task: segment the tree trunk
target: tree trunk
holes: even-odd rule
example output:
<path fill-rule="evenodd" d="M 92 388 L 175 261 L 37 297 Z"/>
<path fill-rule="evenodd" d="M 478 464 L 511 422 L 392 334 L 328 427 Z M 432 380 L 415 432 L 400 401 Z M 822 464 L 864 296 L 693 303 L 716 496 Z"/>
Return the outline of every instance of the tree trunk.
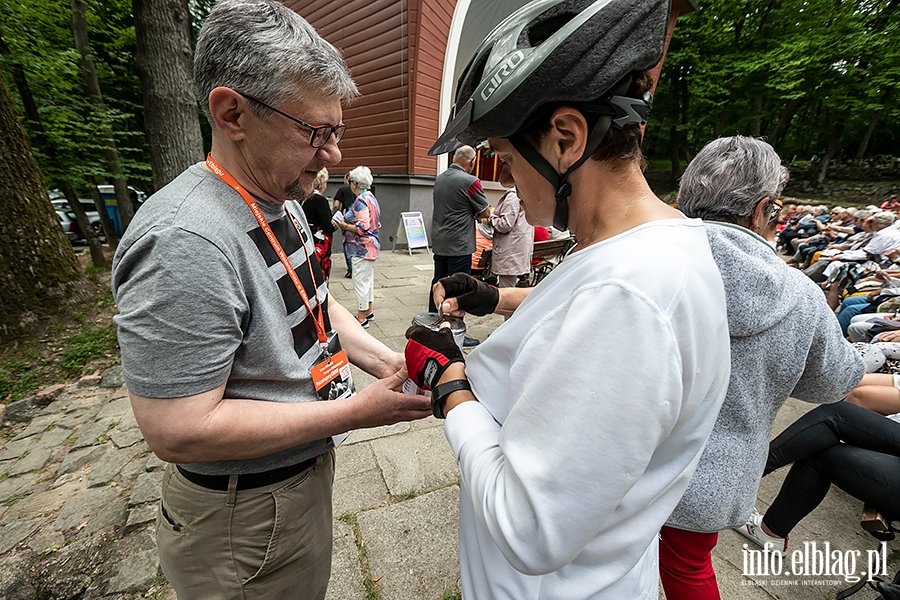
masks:
<path fill-rule="evenodd" d="M 72 29 L 76 47 L 80 57 L 79 64 L 83 81 L 89 97 L 97 108 L 101 111 L 105 109 L 103 98 L 93 60 L 89 41 L 84 0 L 71 0 L 72 16 Z M 105 143 L 104 154 L 108 170 L 112 176 L 122 229 L 123 233 L 133 217 L 134 211 L 128 191 L 115 141 L 108 123 L 104 123 L 100 132 L 100 136 Z"/>
<path fill-rule="evenodd" d="M 0 212 L 3 216 L 0 222 L 0 293 L 0 335 L 4 336 L 17 330 L 34 318 L 35 314 L 53 312 L 66 300 L 83 291 L 79 267 L 73 249 L 63 233 L 58 220 L 49 202 L 44 184 L 24 131 L 18 120 L 5 81 L 0 77 Z"/>
<path fill-rule="evenodd" d="M 763 95 L 760 91 L 753 95 L 752 102 L 752 117 L 750 125 L 750 135 L 753 137 L 759 137 L 761 133 L 761 121 L 763 105 Z"/>
<path fill-rule="evenodd" d="M 877 125 L 885 111 L 885 107 L 889 106 L 891 99 L 891 90 L 889 89 L 883 93 L 881 100 L 881 106 L 873 114 L 868 127 L 860 144 L 857 155 L 857 159 L 862 159 L 865 155 L 872 138 L 875 132 Z"/>
<path fill-rule="evenodd" d="M 22 101 L 26 119 L 31 122 L 36 144 L 40 148 L 52 159 L 56 162 L 59 158 L 55 146 L 47 141 L 46 132 L 23 67 L 17 62 L 10 65 L 13 75 L 13 79 Z M 76 217 L 79 227 L 84 234 L 86 242 L 89 246 L 92 262 L 97 267 L 106 267 L 106 262 L 100 241 L 90 226 L 88 219 L 82 206 L 78 201 L 76 193 L 73 187 L 67 179 L 63 179 L 60 183 L 60 187 Z M 0 53 L 7 54 L 9 49 L 0 37 Z"/>
<path fill-rule="evenodd" d="M 790 100 L 785 104 L 778 121 L 769 137 L 771 145 L 777 148 L 785 135 L 791 122 L 793 117 L 800 106 L 801 99 L 798 98 Z"/>
<path fill-rule="evenodd" d="M 61 184 L 62 191 L 72 211 L 75 215 L 78 226 L 84 236 L 90 252 L 93 266 L 102 268 L 106 268 L 106 261 L 99 238 L 90 223 L 85 210 L 77 196 L 75 189 L 66 179 Z"/>
<path fill-rule="evenodd" d="M 680 92 L 681 97 L 679 102 L 680 118 L 680 125 L 678 138 L 678 142 L 681 146 L 681 152 L 684 156 L 686 165 L 689 164 L 693 157 L 689 142 L 688 135 L 691 130 L 690 107 L 690 93 L 688 87 L 687 78 L 682 77 L 679 82 Z M 681 173 L 673 173 L 673 178 L 680 177 Z"/>
<path fill-rule="evenodd" d="M 841 114 L 833 122 L 834 124 L 831 130 L 829 140 L 827 151 L 823 159 L 817 181 L 820 186 L 823 184 L 827 176 L 827 171 L 831 160 L 838 149 L 842 138 L 847 116 L 846 114 Z"/>
<path fill-rule="evenodd" d="M 100 216 L 102 228 L 108 244 L 113 255 L 114 255 L 118 242 L 118 237 L 116 236 L 114 224 L 107 211 L 104 199 L 101 197 L 96 179 L 91 179 L 86 182 L 89 193 Z"/>
<path fill-rule="evenodd" d="M 680 140 L 677 126 L 673 124 L 670 127 L 670 145 L 671 182 L 676 182 L 680 174 L 680 163 L 679 152 Z"/>
<path fill-rule="evenodd" d="M 198 109 L 192 85 L 192 55 L 190 43 L 190 24 L 185 3 L 181 0 L 133 0 L 137 44 L 136 57 L 140 72 L 145 111 L 145 123 L 149 145 L 154 187 L 158 190 L 192 164 L 203 159 L 203 145 L 198 115 Z"/>
<path fill-rule="evenodd" d="M 868 146 L 875 131 L 877 125 L 881 117 L 884 112 L 884 108 L 879 108 L 873 115 L 859 147 L 856 158 L 859 159 L 863 159 L 868 149 Z"/>

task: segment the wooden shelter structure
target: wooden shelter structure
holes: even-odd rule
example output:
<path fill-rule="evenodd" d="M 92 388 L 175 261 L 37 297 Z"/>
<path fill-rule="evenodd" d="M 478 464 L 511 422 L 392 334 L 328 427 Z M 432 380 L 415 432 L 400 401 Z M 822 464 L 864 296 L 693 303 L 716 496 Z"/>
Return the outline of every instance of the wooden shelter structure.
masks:
<path fill-rule="evenodd" d="M 382 208 L 382 245 L 392 241 L 403 211 L 422 211 L 426 227 L 430 228 L 432 200 L 431 193 L 435 176 L 447 167 L 447 157 L 431 157 L 426 153 L 450 115 L 455 84 L 461 71 L 487 33 L 506 16 L 525 4 L 526 0 L 305 0 L 283 0 L 285 4 L 307 19 L 321 35 L 342 51 L 362 94 L 361 98 L 343 112 L 348 128 L 341 145 L 344 160 L 332 173 L 330 193 L 341 183 L 342 175 L 358 165 L 367 165 L 374 174 L 376 193 Z M 490 160 L 478 160 L 479 173 L 489 194 L 498 197 L 502 192 Z M 672 0 L 669 27 L 669 39 L 678 16 L 695 10 L 691 0 Z"/>

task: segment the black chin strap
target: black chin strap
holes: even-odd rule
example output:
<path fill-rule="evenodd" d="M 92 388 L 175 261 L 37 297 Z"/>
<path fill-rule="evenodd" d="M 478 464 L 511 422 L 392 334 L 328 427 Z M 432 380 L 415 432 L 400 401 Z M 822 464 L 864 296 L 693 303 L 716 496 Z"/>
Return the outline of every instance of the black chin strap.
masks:
<path fill-rule="evenodd" d="M 582 103 L 582 107 L 590 113 L 599 114 L 589 133 L 583 154 L 565 173 L 561 174 L 547 161 L 521 133 L 514 134 L 508 138 L 517 151 L 554 187 L 556 203 L 553 226 L 560 230 L 568 230 L 568 199 L 571 193 L 571 186 L 568 181 L 569 176 L 587 160 L 598 148 L 613 124 L 617 127 L 624 128 L 632 124 L 646 123 L 647 116 L 652 106 L 652 96 L 648 91 L 641 99 L 624 96 L 632 82 L 632 75 L 627 75 L 613 87 L 609 96 L 596 103 Z"/>
<path fill-rule="evenodd" d="M 553 226 L 559 230 L 568 230 L 568 199 L 571 193 L 571 186 L 568 181 L 569 175 L 582 165 L 594 152 L 598 148 L 612 124 L 612 115 L 601 115 L 590 132 L 582 156 L 561 176 L 557 171 L 535 148 L 522 134 L 515 134 L 508 139 L 515 148 L 554 188 L 556 204 L 553 222 Z"/>

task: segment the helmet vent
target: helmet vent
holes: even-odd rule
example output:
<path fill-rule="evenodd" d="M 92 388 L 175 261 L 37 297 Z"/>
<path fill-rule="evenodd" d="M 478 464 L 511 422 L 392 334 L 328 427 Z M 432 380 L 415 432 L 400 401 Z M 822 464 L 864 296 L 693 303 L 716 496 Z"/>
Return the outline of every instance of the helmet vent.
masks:
<path fill-rule="evenodd" d="M 569 11 L 550 15 L 546 13 L 523 31 L 519 39 L 520 47 L 522 46 L 523 38 L 527 39 L 527 47 L 537 47 L 561 29 L 579 14 L 576 12 L 567 12 Z"/>

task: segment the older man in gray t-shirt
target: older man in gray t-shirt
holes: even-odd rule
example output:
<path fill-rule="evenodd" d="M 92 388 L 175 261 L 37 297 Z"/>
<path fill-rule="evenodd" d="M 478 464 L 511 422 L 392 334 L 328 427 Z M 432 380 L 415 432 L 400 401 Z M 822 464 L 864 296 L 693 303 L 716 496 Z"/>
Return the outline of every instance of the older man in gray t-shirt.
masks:
<path fill-rule="evenodd" d="M 485 218 L 490 215 L 491 208 L 484 194 L 481 182 L 478 178 L 470 174 L 475 164 L 476 151 L 470 146 L 461 146 L 454 154 L 451 166 L 436 178 L 433 193 L 432 242 L 434 253 L 434 275 L 432 286 L 441 278 L 457 273 L 471 273 L 471 254 L 476 250 L 474 226 L 474 218 Z M 431 312 L 437 311 L 429 289 L 428 305 Z M 476 345 L 477 341 L 467 338 L 467 345 Z"/>
<path fill-rule="evenodd" d="M 347 431 L 422 418 L 432 413 L 429 397 L 401 393 L 406 374 L 404 357 L 367 333 L 348 310 L 330 298 L 327 283 L 315 255 L 314 238 L 299 202 L 310 195 L 319 169 L 341 162 L 339 143 L 344 131 L 342 105 L 358 93 L 341 55 L 293 10 L 270 0 L 219 0 L 206 18 L 198 38 L 194 68 L 197 93 L 212 130 L 212 146 L 206 161 L 190 167 L 146 201 L 124 234 L 113 261 L 112 285 L 119 312 L 116 317 L 123 369 L 135 418 L 151 450 L 168 465 L 162 478 L 156 532 L 160 566 L 179 598 L 199 600 L 275 599 L 324 600 L 331 570 L 334 446 Z M 356 394 L 353 389 L 350 362 L 377 379 Z"/>

